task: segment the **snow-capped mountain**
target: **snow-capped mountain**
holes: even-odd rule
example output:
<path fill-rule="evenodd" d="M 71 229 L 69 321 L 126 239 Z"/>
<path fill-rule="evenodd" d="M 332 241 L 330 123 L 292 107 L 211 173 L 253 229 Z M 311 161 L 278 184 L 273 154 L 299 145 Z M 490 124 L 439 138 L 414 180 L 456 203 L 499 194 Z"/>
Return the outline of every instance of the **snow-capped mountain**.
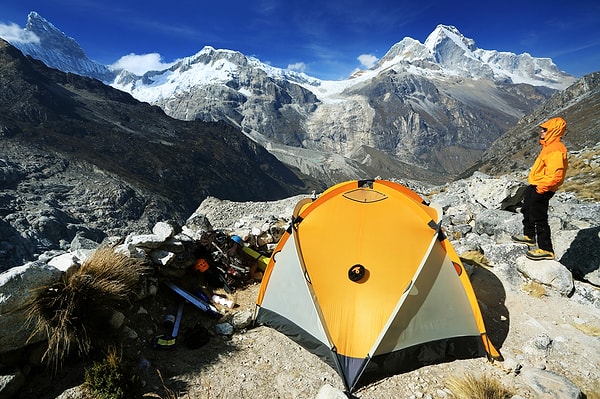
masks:
<path fill-rule="evenodd" d="M 235 51 L 206 47 L 193 56 L 184 58 L 167 70 L 147 73 L 142 78 L 122 73 L 112 85 L 131 94 L 138 99 L 160 106 L 168 114 L 179 119 L 228 120 L 266 147 L 281 160 L 309 174 L 334 180 L 342 176 L 363 177 L 367 173 L 394 173 L 402 169 L 418 175 L 425 170 L 445 176 L 460 172 L 474 162 L 488 146 L 525 113 L 531 111 L 552 93 L 573 83 L 577 79 L 562 72 L 549 59 L 536 59 L 526 54 L 519 55 L 478 49 L 473 40 L 464 37 L 455 27 L 439 25 L 423 44 L 408 37 L 397 43 L 372 69 L 360 72 L 343 81 L 324 81 L 302 74 L 272 67 Z"/>
<path fill-rule="evenodd" d="M 28 16 L 27 23 L 24 30 L 29 33 L 31 37 L 36 37 L 40 41 L 9 41 L 12 45 L 20 50 L 23 54 L 28 55 L 35 59 L 41 60 L 49 67 L 58 69 L 65 72 L 69 72 L 97 79 L 106 82 L 111 82 L 116 75 L 106 66 L 89 59 L 84 51 L 74 39 L 66 35 L 45 19 L 36 12 L 31 12 Z"/>
<path fill-rule="evenodd" d="M 136 99 L 159 106 L 170 116 L 184 120 L 227 121 L 261 144 L 282 161 L 324 181 L 330 182 L 379 175 L 385 178 L 399 174 L 442 180 L 461 172 L 476 162 L 486 148 L 526 113 L 530 112 L 554 92 L 575 83 L 575 78 L 562 72 L 548 59 L 533 58 L 529 55 L 478 49 L 473 40 L 465 37 L 454 26 L 438 25 L 423 44 L 413 38 L 405 38 L 395 44 L 373 68 L 359 72 L 342 81 L 325 81 L 300 73 L 273 67 L 236 51 L 205 47 L 195 54 L 182 59 L 166 70 L 149 72 L 140 77 L 122 70 L 114 79 L 108 74 L 101 80 L 114 87 L 132 94 Z M 43 50 L 26 53 L 72 73 L 77 60 L 86 60 L 84 51 L 76 51 L 73 41 L 33 12 L 28 21 L 28 29 L 37 32 L 45 31 L 47 40 L 40 43 Z M 77 73 L 92 77 L 88 64 Z M 57 66 L 56 59 L 64 61 L 63 67 Z"/>
<path fill-rule="evenodd" d="M 323 101 L 336 96 L 347 89 L 372 78 L 391 68 L 409 71 L 413 74 L 430 78 L 436 76 L 440 78 L 456 77 L 516 84 L 522 83 L 562 90 L 576 81 L 574 77 L 562 72 L 549 58 L 534 58 L 526 53 L 518 55 L 513 53 L 479 49 L 475 45 L 474 40 L 466 38 L 453 26 L 438 25 L 423 44 L 416 40 L 408 37 L 395 44 L 371 70 L 359 72 L 343 81 L 324 81 L 298 72 L 274 67 L 252 57 L 246 57 L 241 53 L 229 50 L 217 50 L 212 47 L 207 46 L 193 56 L 184 58 L 167 70 L 147 73 L 142 79 L 123 70 L 110 85 L 129 92 L 142 101 L 155 102 L 187 90 L 193 86 L 213 84 L 224 84 L 235 78 L 241 68 L 261 69 L 270 78 L 287 81 L 298 84 L 311 91 Z"/>
<path fill-rule="evenodd" d="M 412 69 L 414 73 L 426 75 L 456 76 L 474 79 L 483 79 L 516 84 L 522 83 L 562 90 L 575 82 L 575 78 L 559 70 L 550 58 L 535 58 L 526 53 L 518 55 L 510 52 L 502 52 L 477 48 L 473 39 L 465 38 L 455 26 L 438 25 L 435 29 L 427 38 L 423 44 L 416 40 L 407 37 L 393 46 L 374 68 L 376 70 L 392 66 L 403 65 Z"/>

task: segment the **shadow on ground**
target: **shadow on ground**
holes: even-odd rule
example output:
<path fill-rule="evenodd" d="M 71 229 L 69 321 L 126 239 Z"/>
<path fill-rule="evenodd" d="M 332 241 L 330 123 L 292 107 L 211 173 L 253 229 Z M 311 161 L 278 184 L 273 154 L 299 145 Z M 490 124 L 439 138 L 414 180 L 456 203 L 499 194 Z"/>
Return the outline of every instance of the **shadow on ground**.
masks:
<path fill-rule="evenodd" d="M 509 312 L 505 305 L 506 293 L 502 282 L 490 271 L 483 267 L 475 267 L 470 277 L 473 288 L 477 297 L 488 335 L 495 347 L 499 350 L 502 346 L 508 335 L 510 327 L 510 321 Z"/>
<path fill-rule="evenodd" d="M 594 282 L 590 281 L 590 274 L 598 275 L 598 270 L 600 266 L 600 227 L 593 227 L 579 230 L 575 238 L 572 242 L 569 248 L 561 258 L 559 262 L 566 267 L 573 273 L 573 277 L 581 281 L 589 282 L 593 284 Z M 600 277 L 596 277 L 596 286 Z"/>

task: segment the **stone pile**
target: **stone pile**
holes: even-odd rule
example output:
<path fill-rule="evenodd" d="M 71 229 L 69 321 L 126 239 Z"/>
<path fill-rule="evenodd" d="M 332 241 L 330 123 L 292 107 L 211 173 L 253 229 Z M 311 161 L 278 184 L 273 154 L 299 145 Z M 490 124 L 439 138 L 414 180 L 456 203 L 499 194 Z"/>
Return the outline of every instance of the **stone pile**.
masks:
<path fill-rule="evenodd" d="M 173 278 L 183 277 L 197 262 L 199 253 L 206 253 L 207 249 L 202 241 L 208 232 L 219 232 L 221 236 L 229 237 L 235 235 L 242 238 L 246 245 L 253 245 L 259 251 L 268 251 L 281 236 L 284 230 L 285 220 L 270 219 L 261 221 L 260 226 L 250 225 L 241 220 L 236 224 L 237 228 L 229 231 L 215 230 L 206 216 L 195 212 L 182 227 L 171 221 L 158 222 L 149 234 L 131 234 L 125 237 L 109 237 L 100 243 L 78 236 L 71 242 L 69 251 L 50 251 L 41 255 L 39 259 L 11 269 L 0 274 L 0 321 L 2 325 L 0 332 L 0 353 L 4 353 L 0 362 L 0 370 L 9 369 L 16 364 L 22 364 L 24 357 L 31 359 L 33 363 L 26 365 L 23 370 L 16 369 L 15 373 L 0 378 L 0 398 L 7 397 L 26 382 L 24 377 L 32 366 L 40 364 L 43 351 L 38 343 L 42 343 L 45 338 L 40 335 L 31 338 L 33 325 L 29 325 L 24 307 L 32 295 L 32 288 L 51 284 L 73 269 L 80 267 L 84 260 L 100 245 L 111 245 L 118 252 L 128 256 L 142 258 L 155 267 L 158 277 Z M 216 333 L 222 335 L 230 335 L 234 332 L 248 327 L 252 321 L 253 313 L 243 310 L 232 315 L 230 322 L 217 324 L 215 328 Z M 251 279 L 259 279 L 263 275 L 252 265 L 253 259 L 244 258 L 237 262 L 241 265 L 245 265 L 251 273 L 244 275 L 243 281 L 229 281 L 235 291 L 235 285 L 242 285 Z M 148 277 L 143 290 L 139 295 L 140 299 L 156 294 L 158 284 L 155 277 Z M 124 317 L 117 312 L 114 318 L 121 321 L 112 327 L 117 328 L 123 327 Z M 213 257 L 211 263 L 217 261 L 217 256 Z"/>

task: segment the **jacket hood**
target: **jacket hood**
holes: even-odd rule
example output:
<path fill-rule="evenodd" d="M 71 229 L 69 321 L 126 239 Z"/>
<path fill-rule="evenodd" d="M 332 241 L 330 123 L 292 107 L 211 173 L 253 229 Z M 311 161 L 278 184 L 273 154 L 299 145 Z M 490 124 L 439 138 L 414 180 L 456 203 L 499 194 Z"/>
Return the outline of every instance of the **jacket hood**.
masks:
<path fill-rule="evenodd" d="M 546 134 L 544 139 L 540 140 L 541 145 L 547 145 L 559 140 L 564 134 L 566 130 L 566 121 L 560 117 L 556 117 L 549 120 L 541 124 L 540 127 L 547 129 Z"/>

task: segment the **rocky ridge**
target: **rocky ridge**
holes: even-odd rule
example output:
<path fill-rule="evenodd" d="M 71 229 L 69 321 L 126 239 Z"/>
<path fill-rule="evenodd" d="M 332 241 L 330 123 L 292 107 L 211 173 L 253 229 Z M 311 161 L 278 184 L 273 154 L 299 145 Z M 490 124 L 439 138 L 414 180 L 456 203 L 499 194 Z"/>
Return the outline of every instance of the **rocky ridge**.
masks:
<path fill-rule="evenodd" d="M 74 38 L 69 37 L 55 27 L 36 12 L 31 12 L 28 16 L 26 25 L 23 32 L 38 39 L 35 41 L 27 41 L 25 40 L 13 43 L 24 53 L 38 60 L 43 60 L 45 64 L 52 68 L 55 68 L 65 72 L 74 73 L 103 81 L 114 80 L 115 73 L 106 66 L 96 62 L 88 58 L 85 52 L 79 45 Z"/>
<path fill-rule="evenodd" d="M 510 241 L 509 236 L 520 231 L 520 215 L 515 212 L 514 194 L 522 184 L 523 175 L 508 175 L 497 178 L 478 173 L 470 178 L 442 186 L 427 185 L 408 181 L 403 183 L 444 209 L 443 228 L 468 269 L 491 339 L 504 356 L 505 361 L 492 364 L 481 358 L 431 365 L 412 372 L 388 377 L 360 388 L 354 396 L 374 398 L 404 397 L 450 398 L 449 378 L 466 374 L 494 377 L 513 393 L 513 398 L 581 398 L 582 392 L 590 399 L 598 397 L 600 353 L 600 285 L 598 244 L 600 227 L 600 203 L 579 200 L 570 192 L 560 192 L 551 201 L 550 215 L 557 260 L 533 262 L 524 258 L 525 247 Z M 342 385 L 335 372 L 318 359 L 271 329 L 249 325 L 258 287 L 257 283 L 250 283 L 231 296 L 239 307 L 224 310 L 225 316 L 219 321 L 210 320 L 195 308 L 186 308 L 185 326 L 199 321 L 212 330 L 213 336 L 209 344 L 198 350 L 178 346 L 175 352 L 156 352 L 142 343 L 159 332 L 159 320 L 170 305 L 168 296 L 154 283 L 149 285 L 145 298 L 128 310 L 118 325 L 129 353 L 140 362 L 148 391 L 160 391 L 161 385 L 153 371 L 162 370 L 167 385 L 176 388 L 182 397 L 254 397 L 343 398 Z M 180 228 L 172 223 L 158 222 L 150 232 L 135 232 L 114 241 L 130 252 L 147 256 L 160 272 L 157 277 L 190 281 L 189 269 L 194 261 L 191 250 L 202 231 L 217 229 L 243 237 L 247 243 L 265 251 L 278 239 L 275 232 L 287 223 L 299 196 L 272 202 L 234 202 L 208 197 Z M 35 261 L 0 274 L 0 315 L 4 328 L 0 339 L 4 360 L 24 351 L 35 360 L 35 345 L 24 347 L 25 331 L 15 334 L 23 323 L 22 314 L 10 312 L 25 302 L 29 287 L 59 278 L 66 268 L 75 267 L 100 243 L 77 238 L 64 253 L 47 253 Z M 18 385 L 20 394 L 14 397 L 47 397 L 36 391 L 37 384 L 24 383 L 35 376 L 31 367 L 22 365 L 6 376 L 0 394 Z M 62 375 L 66 380 L 53 382 L 64 389 L 82 383 Z M 78 388 L 72 388 L 61 396 L 68 399 Z M 11 369 L 5 362 L 1 370 Z"/>
<path fill-rule="evenodd" d="M 570 151 L 574 153 L 585 149 L 588 150 L 597 146 L 600 141 L 600 73 L 593 73 L 580 79 L 577 83 L 562 91 L 555 94 L 532 113 L 523 117 L 501 137 L 492 144 L 474 166 L 466 171 L 462 176 L 467 176 L 475 170 L 479 170 L 492 174 L 501 174 L 529 167 L 537 155 L 539 148 L 536 128 L 539 123 L 556 115 L 562 116 L 568 123 L 567 132 L 563 139 Z M 590 180 L 595 180 L 593 176 Z"/>

